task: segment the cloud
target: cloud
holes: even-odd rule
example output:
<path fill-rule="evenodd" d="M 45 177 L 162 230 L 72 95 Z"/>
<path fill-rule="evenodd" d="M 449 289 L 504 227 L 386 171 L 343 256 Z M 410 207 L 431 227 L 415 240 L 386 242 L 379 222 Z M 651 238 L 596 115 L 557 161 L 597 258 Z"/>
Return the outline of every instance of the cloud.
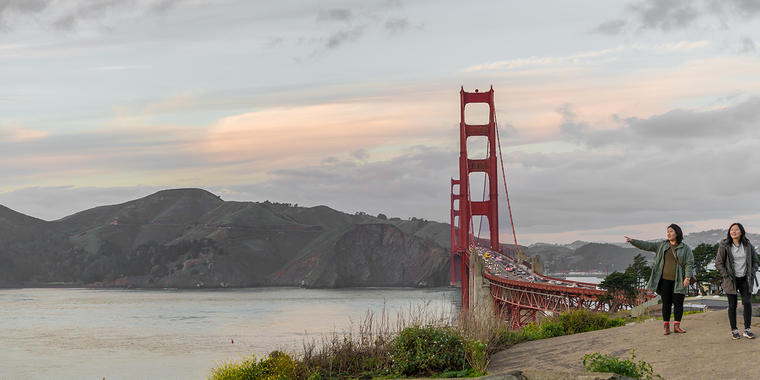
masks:
<path fill-rule="evenodd" d="M 603 23 L 598 26 L 594 29 L 594 32 L 602 34 L 611 35 L 617 35 L 621 33 L 623 29 L 626 25 L 626 20 L 617 19 L 615 20 L 611 20 Z"/>
<path fill-rule="evenodd" d="M 297 107 L 275 107 L 260 111 L 248 113 L 222 119 L 213 126 L 199 150 L 216 162 L 232 162 L 240 160 L 260 161 L 266 160 L 270 166 L 280 167 L 289 163 L 302 162 L 325 156 L 345 154 L 356 151 L 360 147 L 369 151 L 375 147 L 389 145 L 411 145 L 424 141 L 430 144 L 441 144 L 442 138 L 433 138 L 441 129 L 441 119 L 428 117 L 432 114 L 440 114 L 438 101 L 407 103 L 384 102 L 378 99 L 374 101 L 326 104 Z"/>
<path fill-rule="evenodd" d="M 384 26 L 386 30 L 393 34 L 398 34 L 403 32 L 407 30 L 410 26 L 409 20 L 405 17 L 403 18 L 390 18 L 386 21 Z"/>
<path fill-rule="evenodd" d="M 385 160 L 361 162 L 329 159 L 317 164 L 295 168 L 271 170 L 269 180 L 255 184 L 221 187 L 216 190 L 224 199 L 247 200 L 255 199 L 297 203 L 305 206 L 326 205 L 350 213 L 360 211 L 372 214 L 384 213 L 389 216 L 408 217 L 425 217 L 437 220 L 448 220 L 449 178 L 456 175 L 457 152 L 420 146 L 409 148 L 397 156 Z"/>
<path fill-rule="evenodd" d="M 752 0 L 639 0 L 629 4 L 626 8 L 628 14 L 623 17 L 604 22 L 594 29 L 596 33 L 615 36 L 622 33 L 624 25 L 630 25 L 639 30 L 659 30 L 665 32 L 684 29 L 696 26 L 699 21 L 717 22 L 721 29 L 727 29 L 737 21 L 750 21 L 760 14 L 760 3 Z"/>
<path fill-rule="evenodd" d="M 701 49 L 709 45 L 709 41 L 705 40 L 697 41 L 681 41 L 672 43 L 652 44 L 642 44 L 638 43 L 626 45 L 621 45 L 611 48 L 589 51 L 563 56 L 536 57 L 522 58 L 478 64 L 470 66 L 464 69 L 464 72 L 471 72 L 501 70 L 510 70 L 527 69 L 535 67 L 564 65 L 567 66 L 581 66 L 595 64 L 601 62 L 606 62 L 619 56 L 634 53 L 664 53 L 683 52 Z"/>
<path fill-rule="evenodd" d="M 91 70 L 96 71 L 116 71 L 135 70 L 139 70 L 148 69 L 150 66 L 134 65 L 113 65 L 111 66 L 101 66 L 92 68 Z"/>
<path fill-rule="evenodd" d="M 575 113 L 572 109 L 571 105 L 567 103 L 557 109 L 557 113 L 559 113 L 562 117 L 562 122 L 559 127 L 560 132 L 566 135 L 571 136 L 578 138 L 582 136 L 588 131 L 589 127 L 583 123 L 577 122 L 577 118 Z"/>
<path fill-rule="evenodd" d="M 582 236 L 581 230 L 599 239 L 613 226 L 645 226 L 646 233 L 660 232 L 662 226 L 672 222 L 695 224 L 701 229 L 725 227 L 721 225 L 708 225 L 697 221 L 734 219 L 747 213 L 747 208 L 760 194 L 760 152 L 756 148 L 759 140 L 754 129 L 760 119 L 760 99 L 753 97 L 714 109 L 674 109 L 647 117 L 622 119 L 620 128 L 602 129 L 581 119 L 572 106 L 566 104 L 555 110 L 562 117 L 558 127 L 567 131 L 560 138 L 571 144 L 578 143 L 577 149 L 528 151 L 517 146 L 504 156 L 511 201 L 518 234 L 528 236 L 533 240 L 561 241 L 569 236 Z M 500 222 L 502 233 L 508 232 L 508 221 L 503 213 Z"/>
<path fill-rule="evenodd" d="M 185 0 L 158 0 L 149 5 L 148 8 L 149 12 L 161 15 L 165 14 L 172 9 Z"/>
<path fill-rule="evenodd" d="M 2 0 L 0 3 L 0 15 L 7 13 L 15 12 L 20 13 L 34 13 L 39 12 L 44 9 L 49 5 L 51 0 Z"/>
<path fill-rule="evenodd" d="M 741 38 L 741 45 L 742 45 L 739 51 L 739 53 L 744 54 L 755 53 L 756 51 L 756 45 L 753 39 L 749 37 L 745 36 Z"/>
<path fill-rule="evenodd" d="M 156 177 L 172 170 L 187 176 L 186 171 L 202 169 L 206 164 L 203 157 L 194 152 L 194 145 L 202 136 L 185 128 L 153 126 L 141 127 L 132 126 L 121 130 L 90 131 L 65 134 L 35 133 L 16 133 L 9 138 L 0 139 L 0 149 L 3 153 L 4 160 L 0 162 L 0 174 L 4 179 L 5 187 L 14 187 L 21 183 L 34 183 L 41 185 L 52 183 L 67 183 L 82 186 L 101 181 L 107 181 L 113 184 L 130 181 L 130 173 L 141 172 L 147 177 Z"/>
<path fill-rule="evenodd" d="M 450 115 L 440 120 L 426 120 L 440 105 L 415 104 L 409 108 L 375 103 L 341 103 L 316 106 L 271 109 L 222 119 L 208 133 L 181 128 L 158 128 L 84 135 L 54 136 L 25 142 L 0 144 L 7 162 L 0 164 L 0 175 L 14 188 L 15 176 L 26 176 L 44 166 L 44 176 L 61 171 L 64 176 L 57 181 L 77 186 L 45 187 L 22 199 L 20 190 L 11 197 L 0 193 L 0 203 L 33 205 L 18 210 L 38 217 L 55 218 L 98 204 L 124 202 L 160 188 L 179 187 L 174 172 L 170 178 L 163 174 L 176 167 L 189 178 L 183 186 L 204 187 L 228 200 L 273 200 L 309 206 L 324 204 L 349 213 L 359 211 L 405 217 L 419 217 L 446 222 L 449 216 L 449 178 L 458 176 L 456 143 L 441 144 L 430 136 L 452 135 L 445 139 L 456 139 L 456 128 L 437 129 Z M 617 129 L 603 130 L 584 119 L 580 107 L 566 102 L 553 110 L 559 117 L 559 125 L 580 125 L 572 136 L 553 136 L 578 149 L 528 149 L 517 144 L 503 155 L 518 237 L 562 239 L 568 230 L 610 233 L 612 226 L 633 226 L 737 217 L 760 196 L 760 160 L 754 128 L 760 115 L 760 99 L 733 99 L 734 104 L 712 109 L 673 109 L 650 116 L 619 118 Z M 154 178 L 145 186 L 113 185 L 125 191 L 119 200 L 119 191 L 68 205 L 81 188 L 95 188 L 77 180 L 108 172 L 132 182 L 127 173 L 140 170 L 140 178 Z M 506 213 L 502 212 L 500 224 L 503 234 L 509 229 Z M 390 147 L 413 144 L 385 153 Z M 409 129 L 422 123 L 422 130 Z M 583 149 L 577 142 L 591 146 Z M 24 154 L 43 151 L 48 154 Z M 144 173 L 162 174 L 151 177 Z"/>
<path fill-rule="evenodd" d="M 440 133 L 445 128 L 455 131 L 454 123 L 444 121 L 456 118 L 456 107 L 451 107 L 452 113 L 440 112 L 441 104 L 435 96 L 424 101 L 395 103 L 396 99 L 391 99 L 289 107 L 275 107 L 228 117 L 207 125 L 169 125 L 156 123 L 153 119 L 163 119 L 166 113 L 174 113 L 196 108 L 198 99 L 192 94 L 182 94 L 136 109 L 126 108 L 118 111 L 113 119 L 101 122 L 98 129 L 64 133 L 52 133 L 9 124 L 0 126 L 0 147 L 4 160 L 0 161 L 0 172 L 5 188 L 13 188 L 23 184 L 88 186 L 103 183 L 126 185 L 138 178 L 145 183 L 167 183 L 191 187 L 235 177 L 237 181 L 260 181 L 266 178 L 268 171 L 316 162 L 331 156 L 337 160 L 362 161 L 387 159 L 400 149 L 417 144 L 436 146 L 453 142 L 456 133 Z"/>
<path fill-rule="evenodd" d="M 407 149 L 394 157 L 379 161 L 357 162 L 332 158 L 319 163 L 293 168 L 272 169 L 266 180 L 245 184 L 217 184 L 205 186 L 200 182 L 190 186 L 203 187 L 227 200 L 248 201 L 262 201 L 267 200 L 294 203 L 304 206 L 326 205 L 348 213 L 360 211 L 372 214 L 383 213 L 404 218 L 413 217 L 424 217 L 444 221 L 448 218 L 449 177 L 456 174 L 457 152 L 419 146 Z M 44 186 L 24 187 L 0 193 L 0 203 L 22 213 L 47 220 L 55 220 L 86 209 L 103 205 L 121 203 L 145 196 L 162 189 L 176 187 L 171 185 L 133 185 L 108 187 L 96 186 Z"/>
<path fill-rule="evenodd" d="M 340 8 L 332 8 L 334 9 L 322 10 L 320 11 L 317 18 L 318 21 L 332 21 L 347 22 L 351 21 L 352 17 L 352 12 L 350 9 Z"/>
<path fill-rule="evenodd" d="M 760 3 L 753 0 L 724 0 L 722 1 L 711 1 L 710 4 L 713 10 L 714 9 L 725 12 L 735 12 L 746 18 L 751 18 L 760 14 Z"/>
<path fill-rule="evenodd" d="M 5 18 L 9 15 L 12 16 L 17 16 L 27 14 L 32 14 L 40 12 L 46 8 L 50 4 L 50 0 L 0 0 L 0 31 L 10 28 L 6 24 Z"/>
<path fill-rule="evenodd" d="M 561 151 L 525 152 L 517 146 L 503 157 L 518 234 L 549 239 L 560 238 L 563 231 L 571 230 L 604 232 L 614 226 L 631 226 L 732 217 L 741 213 L 760 193 L 760 168 L 751 163 L 760 161 L 757 142 L 750 127 L 758 112 L 755 98 L 733 106 L 715 110 L 673 110 L 647 118 L 624 120 L 620 131 L 605 131 L 618 140 L 614 149 L 598 148 Z M 414 216 L 443 221 L 448 221 L 448 177 L 457 177 L 456 150 L 419 146 L 387 159 L 363 161 L 326 156 L 319 164 L 271 170 L 268 179 L 256 184 L 227 187 L 227 196 L 295 202 L 304 205 L 326 204 L 347 212 L 361 211 L 405 217 Z M 565 105 L 556 110 L 566 122 L 584 126 L 572 140 L 596 138 L 593 126 L 581 120 L 571 105 Z M 692 133 L 703 137 L 693 141 L 685 128 L 702 117 L 712 121 L 695 127 Z M 503 211 L 500 223 L 502 233 L 508 232 L 509 223 Z M 500 183 L 501 203 L 505 202 Z M 728 192 L 725 183 L 732 183 Z M 735 128 L 732 123 L 743 123 Z"/>
<path fill-rule="evenodd" d="M 703 144 L 707 141 L 715 141 L 733 136 L 744 136 L 749 134 L 755 127 L 760 120 L 760 97 L 752 97 L 734 105 L 707 110 L 674 109 L 664 113 L 655 115 L 645 118 L 632 117 L 622 120 L 624 124 L 622 128 L 610 130 L 591 130 L 586 124 L 577 124 L 574 117 L 565 117 L 560 128 L 568 135 L 578 139 L 589 146 L 594 147 L 599 147 L 607 145 L 627 145 L 636 140 L 644 146 L 657 146 L 674 150 L 684 149 L 696 144 Z"/>
<path fill-rule="evenodd" d="M 629 8 L 638 20 L 642 29 L 660 29 L 666 31 L 673 29 L 686 27 L 700 17 L 700 12 L 696 6 L 694 1 L 688 0 L 647 0 L 642 2 L 629 5 Z"/>
<path fill-rule="evenodd" d="M 163 188 L 152 186 L 143 186 L 106 187 L 42 186 L 28 187 L 6 192 L 0 194 L 0 204 L 30 216 L 46 220 L 56 220 L 77 212 L 104 205 L 118 204 L 149 195 Z"/>
<path fill-rule="evenodd" d="M 383 30 L 393 35 L 403 33 L 411 29 L 422 29 L 422 24 L 413 27 L 407 16 L 398 14 L 403 7 L 402 3 L 397 1 L 388 1 L 381 3 L 370 4 L 352 9 L 344 8 L 334 8 L 318 11 L 316 19 L 319 23 L 327 22 L 344 24 L 343 29 L 332 31 L 322 37 L 300 37 L 298 41 L 305 41 L 318 47 L 312 52 L 311 57 L 320 56 L 359 40 L 371 32 L 378 29 Z"/>
<path fill-rule="evenodd" d="M 114 9 L 134 6 L 134 0 L 100 0 L 102 1 L 80 3 L 72 9 L 68 10 L 53 23 L 54 27 L 61 30 L 72 30 L 77 26 L 80 21 L 85 20 L 102 18 Z"/>
<path fill-rule="evenodd" d="M 267 44 L 268 47 L 270 48 L 274 48 L 282 46 L 284 43 L 284 38 L 282 37 L 272 37 L 274 38 L 270 38 L 268 43 Z"/>
<path fill-rule="evenodd" d="M 627 120 L 627 124 L 635 134 L 648 137 L 679 139 L 714 138 L 729 135 L 740 135 L 755 128 L 760 118 L 760 98 L 754 97 L 731 107 L 727 107 L 715 110 L 703 111 L 685 110 L 681 109 L 673 110 L 661 115 L 656 115 L 646 119 L 640 119 L 634 118 Z"/>
<path fill-rule="evenodd" d="M 103 20 L 136 14 L 140 16 L 151 15 L 164 15 L 186 0 L 101 0 L 95 1 L 83 0 L 0 0 L 0 29 L 11 29 L 8 15 L 12 16 L 13 23 L 22 21 L 27 17 L 33 16 L 35 22 L 52 27 L 57 30 L 68 31 L 74 31 L 84 22 L 96 20 Z"/>
<path fill-rule="evenodd" d="M 335 49 L 349 42 L 352 42 L 357 40 L 364 34 L 365 28 L 364 26 L 358 26 L 350 29 L 342 30 L 336 32 L 327 37 L 322 47 L 323 51 Z"/>
<path fill-rule="evenodd" d="M 50 134 L 45 131 L 28 129 L 19 125 L 7 123 L 0 127 L 0 143 L 7 142 L 13 143 L 34 140 L 41 139 L 46 137 Z"/>
<path fill-rule="evenodd" d="M 369 158 L 369 153 L 365 150 L 367 149 L 359 149 L 350 153 L 351 157 L 352 157 L 359 160 L 365 160 Z"/>

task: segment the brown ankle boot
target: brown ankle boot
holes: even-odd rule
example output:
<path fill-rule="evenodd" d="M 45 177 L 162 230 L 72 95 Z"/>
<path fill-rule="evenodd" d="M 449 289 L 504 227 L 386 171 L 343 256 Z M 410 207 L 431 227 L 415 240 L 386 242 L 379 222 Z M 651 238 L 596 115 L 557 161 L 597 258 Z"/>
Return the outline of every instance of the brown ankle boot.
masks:
<path fill-rule="evenodd" d="M 680 324 L 675 324 L 673 330 L 676 333 L 686 333 L 686 331 L 680 328 Z"/>
<path fill-rule="evenodd" d="M 670 330 L 669 325 L 665 324 L 667 325 L 664 325 L 664 335 L 668 335 L 670 334 Z"/>

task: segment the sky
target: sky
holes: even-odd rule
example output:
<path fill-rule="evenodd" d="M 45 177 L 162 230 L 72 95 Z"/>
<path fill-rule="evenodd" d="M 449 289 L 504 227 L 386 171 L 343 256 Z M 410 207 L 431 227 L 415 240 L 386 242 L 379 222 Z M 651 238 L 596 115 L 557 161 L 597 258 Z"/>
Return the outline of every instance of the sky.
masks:
<path fill-rule="evenodd" d="M 348 1 L 148 0 L 0 0 L 0 205 L 45 220 L 55 220 L 92 207 L 121 203 L 169 188 L 204 188 L 227 200 L 287 202 L 305 206 L 325 205 L 343 211 L 449 222 L 450 178 L 458 176 L 460 87 L 468 91 L 494 89 L 502 153 L 518 242 L 624 241 L 623 235 L 647 239 L 665 237 L 665 227 L 675 221 L 688 233 L 743 223 L 749 232 L 760 233 L 760 0 L 517 1 L 379 0 Z M 511 241 L 511 229 L 501 193 L 501 241 Z M 488 118 L 481 107 L 467 106 L 468 123 Z M 473 195 L 482 192 L 482 177 L 471 177 Z M 471 141 L 473 154 L 483 144 Z"/>

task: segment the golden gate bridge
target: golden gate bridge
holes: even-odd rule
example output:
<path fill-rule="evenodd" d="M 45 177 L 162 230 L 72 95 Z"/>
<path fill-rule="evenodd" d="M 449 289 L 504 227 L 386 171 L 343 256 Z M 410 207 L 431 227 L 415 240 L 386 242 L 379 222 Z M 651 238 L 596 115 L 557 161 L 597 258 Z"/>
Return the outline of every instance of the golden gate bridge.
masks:
<path fill-rule="evenodd" d="M 517 328 L 536 321 L 538 314 L 555 313 L 578 309 L 598 311 L 609 311 L 609 305 L 603 301 L 608 292 L 600 289 L 594 284 L 548 277 L 533 270 L 531 263 L 523 262 L 517 240 L 509 198 L 494 104 L 494 91 L 492 87 L 487 92 L 467 92 L 462 88 L 460 92 L 460 138 L 459 179 L 451 178 L 451 283 L 460 285 L 462 308 L 466 313 L 478 302 L 491 303 L 496 314 L 504 316 L 512 328 Z M 498 183 L 497 170 L 500 166 L 512 231 L 514 248 L 500 245 L 498 222 Z M 469 124 L 465 119 L 466 105 L 475 103 L 487 104 L 489 110 L 488 124 Z M 486 137 L 486 158 L 469 158 L 468 153 L 468 137 Z M 473 201 L 471 195 L 470 176 L 474 173 L 484 173 L 483 201 Z M 480 239 L 480 227 L 485 219 L 488 225 L 488 239 Z M 480 216 L 480 225 L 476 236 L 473 221 L 474 216 Z M 639 301 L 645 301 L 654 296 L 646 293 Z M 497 146 L 499 158 L 497 162 Z"/>

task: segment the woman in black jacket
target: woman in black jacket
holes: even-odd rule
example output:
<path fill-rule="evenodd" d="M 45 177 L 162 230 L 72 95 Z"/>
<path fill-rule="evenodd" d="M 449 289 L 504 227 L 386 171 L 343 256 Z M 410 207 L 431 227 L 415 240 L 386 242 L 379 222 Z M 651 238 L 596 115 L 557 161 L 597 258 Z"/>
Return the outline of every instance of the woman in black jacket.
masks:
<path fill-rule="evenodd" d="M 744 226 L 739 223 L 733 223 L 729 228 L 726 239 L 720 241 L 715 263 L 716 269 L 722 274 L 722 287 L 729 301 L 728 314 L 731 330 L 732 339 L 740 339 L 741 335 L 737 328 L 736 315 L 738 299 L 737 292 L 741 294 L 743 307 L 744 325 L 743 336 L 750 339 L 755 337 L 750 327 L 752 311 L 751 298 L 751 291 L 756 281 L 755 276 L 758 269 L 758 259 L 756 250 L 746 237 Z"/>

